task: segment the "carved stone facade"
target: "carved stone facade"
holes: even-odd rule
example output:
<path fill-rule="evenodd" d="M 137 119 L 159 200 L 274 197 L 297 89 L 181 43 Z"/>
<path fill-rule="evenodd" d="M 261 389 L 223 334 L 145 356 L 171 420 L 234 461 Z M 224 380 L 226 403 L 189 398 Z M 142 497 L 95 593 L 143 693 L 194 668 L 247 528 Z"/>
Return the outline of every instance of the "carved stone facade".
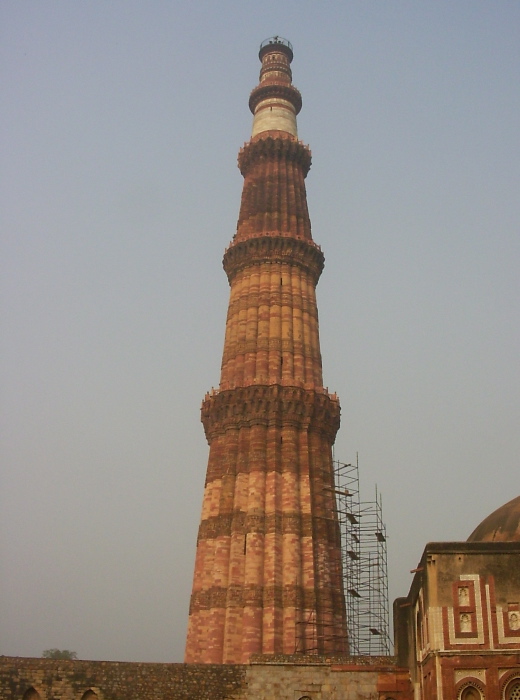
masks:
<path fill-rule="evenodd" d="M 517 685 L 520 693 L 520 630 L 518 624 L 520 593 L 520 542 L 450 542 L 428 544 L 415 575 L 408 598 L 399 598 L 394 605 L 397 652 L 400 663 L 409 667 L 417 698 L 424 700 L 442 699 L 447 700 L 511 700 Z"/>
<path fill-rule="evenodd" d="M 287 42 L 275 40 L 262 46 L 260 84 L 251 95 L 250 106 L 255 116 L 252 140 L 241 149 L 238 159 L 244 185 L 236 233 L 222 261 L 231 287 L 219 389 L 206 396 L 202 406 L 202 421 L 210 448 L 196 558 L 185 661 L 193 663 L 246 663 L 252 654 L 288 654 L 308 648 L 307 635 L 317 642 L 315 653 L 347 652 L 347 639 L 339 535 L 334 492 L 332 449 L 341 416 L 338 399 L 323 387 L 315 288 L 323 268 L 324 255 L 312 239 L 304 182 L 312 161 L 309 149 L 296 139 L 296 116 L 301 106 L 301 96 L 291 83 L 292 50 Z"/>

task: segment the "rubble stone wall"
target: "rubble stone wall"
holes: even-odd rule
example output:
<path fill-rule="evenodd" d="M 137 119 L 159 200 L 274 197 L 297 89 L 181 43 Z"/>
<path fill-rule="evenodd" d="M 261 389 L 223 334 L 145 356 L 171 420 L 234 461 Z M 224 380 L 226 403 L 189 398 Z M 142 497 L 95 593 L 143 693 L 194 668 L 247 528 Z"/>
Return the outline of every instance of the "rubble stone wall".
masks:
<path fill-rule="evenodd" d="M 361 700 L 412 700 L 408 670 L 396 667 L 393 659 L 348 659 L 317 657 L 312 658 L 274 657 L 256 660 L 249 665 L 173 664 L 138 663 L 98 661 L 71 661 L 10 657 L 0 657 L 0 700 L 261 700 Z"/>
<path fill-rule="evenodd" d="M 201 665 L 91 661 L 71 661 L 10 657 L 0 657 L 0 700 L 23 700 L 25 695 L 32 687 L 38 694 L 39 698 L 34 694 L 27 694 L 24 700 L 82 700 L 87 692 L 86 700 L 117 700 L 158 700 L 164 698 L 179 700 L 189 699 L 212 700 L 223 698 L 234 698 L 237 691 L 241 691 L 247 667 L 232 665 Z"/>

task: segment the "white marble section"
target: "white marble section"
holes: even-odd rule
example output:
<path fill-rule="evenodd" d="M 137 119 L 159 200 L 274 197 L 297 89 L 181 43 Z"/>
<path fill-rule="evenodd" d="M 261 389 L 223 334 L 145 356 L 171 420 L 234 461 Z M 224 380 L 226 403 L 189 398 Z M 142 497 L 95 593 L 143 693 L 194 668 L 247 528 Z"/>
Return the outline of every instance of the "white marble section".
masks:
<path fill-rule="evenodd" d="M 287 132 L 297 138 L 297 130 L 296 117 L 293 105 L 289 102 L 282 99 L 270 98 L 259 103 L 255 111 L 252 130 L 252 137 L 264 131 L 272 130 L 283 131 Z"/>

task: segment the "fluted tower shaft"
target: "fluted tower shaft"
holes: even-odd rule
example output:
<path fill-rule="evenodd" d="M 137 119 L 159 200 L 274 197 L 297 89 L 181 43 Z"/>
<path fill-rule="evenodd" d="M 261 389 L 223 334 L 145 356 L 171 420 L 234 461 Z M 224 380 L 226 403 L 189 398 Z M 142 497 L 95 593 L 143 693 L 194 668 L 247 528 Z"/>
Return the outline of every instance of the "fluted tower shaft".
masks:
<path fill-rule="evenodd" d="M 292 85 L 290 43 L 276 37 L 262 44 L 260 82 L 250 95 L 250 107 L 254 117 L 251 141 L 239 152 L 239 167 L 245 178 L 237 230 L 223 262 L 231 288 L 219 390 L 206 395 L 202 408 L 202 420 L 210 449 L 196 559 L 186 652 L 186 663 L 245 663 L 253 653 L 275 654 L 347 652 L 347 647 L 339 533 L 334 492 L 332 447 L 339 424 L 339 401 L 323 388 L 315 289 L 325 261 L 321 250 L 312 240 L 304 180 L 312 163 L 309 149 L 297 140 L 296 115 L 301 107 L 301 95 Z"/>

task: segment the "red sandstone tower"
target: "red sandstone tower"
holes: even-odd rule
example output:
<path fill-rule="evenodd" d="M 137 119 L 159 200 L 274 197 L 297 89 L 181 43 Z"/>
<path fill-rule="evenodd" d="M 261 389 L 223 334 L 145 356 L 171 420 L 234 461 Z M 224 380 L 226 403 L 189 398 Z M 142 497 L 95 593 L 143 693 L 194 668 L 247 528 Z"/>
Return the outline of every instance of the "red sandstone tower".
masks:
<path fill-rule="evenodd" d="M 222 261 L 231 287 L 219 389 L 206 396 L 202 406 L 202 420 L 210 449 L 196 558 L 185 659 L 189 663 L 245 663 L 253 653 L 275 654 L 347 652 L 347 640 L 338 525 L 336 512 L 331 448 L 339 425 L 340 408 L 337 396 L 328 394 L 323 385 L 315 289 L 325 261 L 321 250 L 312 240 L 304 180 L 312 163 L 309 149 L 297 139 L 296 117 L 301 107 L 301 95 L 291 82 L 292 47 L 286 40 L 276 37 L 262 43 L 259 55 L 261 62 L 260 83 L 251 93 L 249 105 L 254 117 L 251 140 L 241 150 L 237 161 L 245 180 L 236 234 Z"/>

